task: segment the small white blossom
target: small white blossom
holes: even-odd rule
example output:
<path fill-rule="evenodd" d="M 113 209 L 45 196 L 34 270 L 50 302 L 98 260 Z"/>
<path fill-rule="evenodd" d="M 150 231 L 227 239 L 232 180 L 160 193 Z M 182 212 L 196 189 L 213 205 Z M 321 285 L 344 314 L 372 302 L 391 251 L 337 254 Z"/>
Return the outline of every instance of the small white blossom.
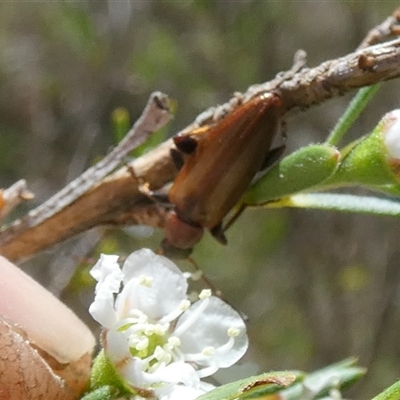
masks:
<path fill-rule="evenodd" d="M 219 369 L 231 366 L 242 357 L 248 346 L 245 324 L 238 313 L 220 299 L 211 295 L 209 291 L 202 292 L 200 299 L 192 305 L 187 297 L 187 278 L 169 259 L 157 255 L 146 248 L 129 255 L 121 270 L 117 263 L 117 256 L 102 255 L 98 262 L 93 268 L 91 274 L 97 281 L 95 300 L 89 310 L 93 317 L 105 328 L 104 343 L 105 354 L 125 381 L 134 389 L 152 390 L 159 400 L 193 399 L 214 388 L 200 379 L 211 375 Z"/>
<path fill-rule="evenodd" d="M 384 142 L 386 146 L 389 156 L 394 159 L 400 160 L 400 109 L 396 109 L 386 114 L 383 119 L 384 125 L 385 123 L 386 131 L 384 137 Z"/>

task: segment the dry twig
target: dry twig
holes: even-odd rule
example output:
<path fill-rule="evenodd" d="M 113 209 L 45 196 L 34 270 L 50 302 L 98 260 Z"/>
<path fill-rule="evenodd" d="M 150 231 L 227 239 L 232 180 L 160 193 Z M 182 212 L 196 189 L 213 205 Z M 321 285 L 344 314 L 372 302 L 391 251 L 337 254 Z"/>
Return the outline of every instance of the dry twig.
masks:
<path fill-rule="evenodd" d="M 119 225 L 134 224 L 144 224 L 157 227 L 163 226 L 166 211 L 162 206 L 152 202 L 140 193 L 137 183 L 133 178 L 127 166 L 123 167 L 105 178 L 104 167 L 108 162 L 103 160 L 103 165 L 100 176 L 94 174 L 88 181 L 87 176 L 64 189 L 52 199 L 31 212 L 27 216 L 4 229 L 0 234 L 0 253 L 13 261 L 19 261 L 72 236 L 96 226 L 107 224 Z M 211 108 L 198 116 L 195 121 L 180 132 L 188 132 L 200 126 L 216 124 L 237 106 L 264 92 L 275 92 L 281 96 L 286 113 L 295 109 L 303 109 L 358 88 L 400 77 L 400 39 L 365 48 L 338 59 L 327 61 L 315 68 L 302 69 L 296 72 L 303 62 L 297 63 L 288 73 L 280 74 L 274 79 L 263 84 L 251 86 L 244 94 L 237 93 L 227 104 Z M 172 141 L 168 140 L 155 149 L 131 163 L 137 177 L 149 184 L 151 188 L 159 188 L 174 179 L 176 171 L 169 157 L 169 151 L 172 146 Z M 155 124 L 148 126 L 142 130 L 146 132 L 157 129 L 160 125 Z M 376 34 L 373 39 L 367 37 L 365 44 L 375 40 Z M 391 18 L 391 26 L 399 20 Z M 141 125 L 143 121 L 139 120 L 136 125 Z M 166 123 L 162 117 L 160 123 Z"/>

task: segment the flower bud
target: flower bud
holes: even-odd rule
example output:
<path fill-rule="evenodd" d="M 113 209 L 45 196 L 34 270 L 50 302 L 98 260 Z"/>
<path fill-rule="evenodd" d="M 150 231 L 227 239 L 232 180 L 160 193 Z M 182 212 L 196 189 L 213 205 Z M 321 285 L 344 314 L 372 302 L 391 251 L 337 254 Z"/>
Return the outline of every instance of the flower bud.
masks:
<path fill-rule="evenodd" d="M 393 194 L 400 194 L 400 169 L 399 165 L 400 161 L 400 110 L 395 110 L 386 114 L 375 128 L 371 134 L 361 139 L 342 151 L 343 159 L 336 173 L 329 179 L 328 184 L 334 186 L 340 186 L 361 185 L 374 190 L 382 191 Z"/>
<path fill-rule="evenodd" d="M 271 200 L 289 196 L 299 192 L 313 188 L 325 181 L 336 170 L 340 160 L 340 153 L 335 147 L 324 144 L 317 144 L 304 147 L 285 157 L 280 163 L 276 165 L 262 177 L 250 186 L 243 197 L 240 203 L 253 205 L 264 203 Z"/>

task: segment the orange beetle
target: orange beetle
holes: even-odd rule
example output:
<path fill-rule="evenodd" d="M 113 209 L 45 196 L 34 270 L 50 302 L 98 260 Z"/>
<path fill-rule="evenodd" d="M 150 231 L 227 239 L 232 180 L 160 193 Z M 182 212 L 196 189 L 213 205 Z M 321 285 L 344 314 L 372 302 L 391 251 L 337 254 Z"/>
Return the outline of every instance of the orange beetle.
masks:
<path fill-rule="evenodd" d="M 222 227 L 222 220 L 239 200 L 257 172 L 274 163 L 283 152 L 284 146 L 271 149 L 273 140 L 279 129 L 282 108 L 282 102 L 278 94 L 263 94 L 238 107 L 219 123 L 200 134 L 186 134 L 174 136 L 174 142 L 177 148 L 170 151 L 175 163 L 180 170 L 168 194 L 169 202 L 175 207 L 168 213 L 165 229 L 165 238 L 161 244 L 165 254 L 176 257 L 187 257 L 196 243 L 201 239 L 204 229 L 209 229 L 212 235 L 223 244 L 227 243 Z"/>

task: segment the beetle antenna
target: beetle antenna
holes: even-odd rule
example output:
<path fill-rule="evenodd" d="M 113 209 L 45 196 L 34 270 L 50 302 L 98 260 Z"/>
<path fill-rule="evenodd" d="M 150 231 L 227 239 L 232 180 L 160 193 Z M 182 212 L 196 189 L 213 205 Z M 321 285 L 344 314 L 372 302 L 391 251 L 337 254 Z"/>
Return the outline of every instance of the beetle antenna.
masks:
<path fill-rule="evenodd" d="M 223 232 L 227 231 L 233 224 L 241 215 L 247 207 L 247 205 L 245 204 L 241 204 L 239 207 L 229 219 L 225 225 L 223 226 L 222 231 Z"/>

